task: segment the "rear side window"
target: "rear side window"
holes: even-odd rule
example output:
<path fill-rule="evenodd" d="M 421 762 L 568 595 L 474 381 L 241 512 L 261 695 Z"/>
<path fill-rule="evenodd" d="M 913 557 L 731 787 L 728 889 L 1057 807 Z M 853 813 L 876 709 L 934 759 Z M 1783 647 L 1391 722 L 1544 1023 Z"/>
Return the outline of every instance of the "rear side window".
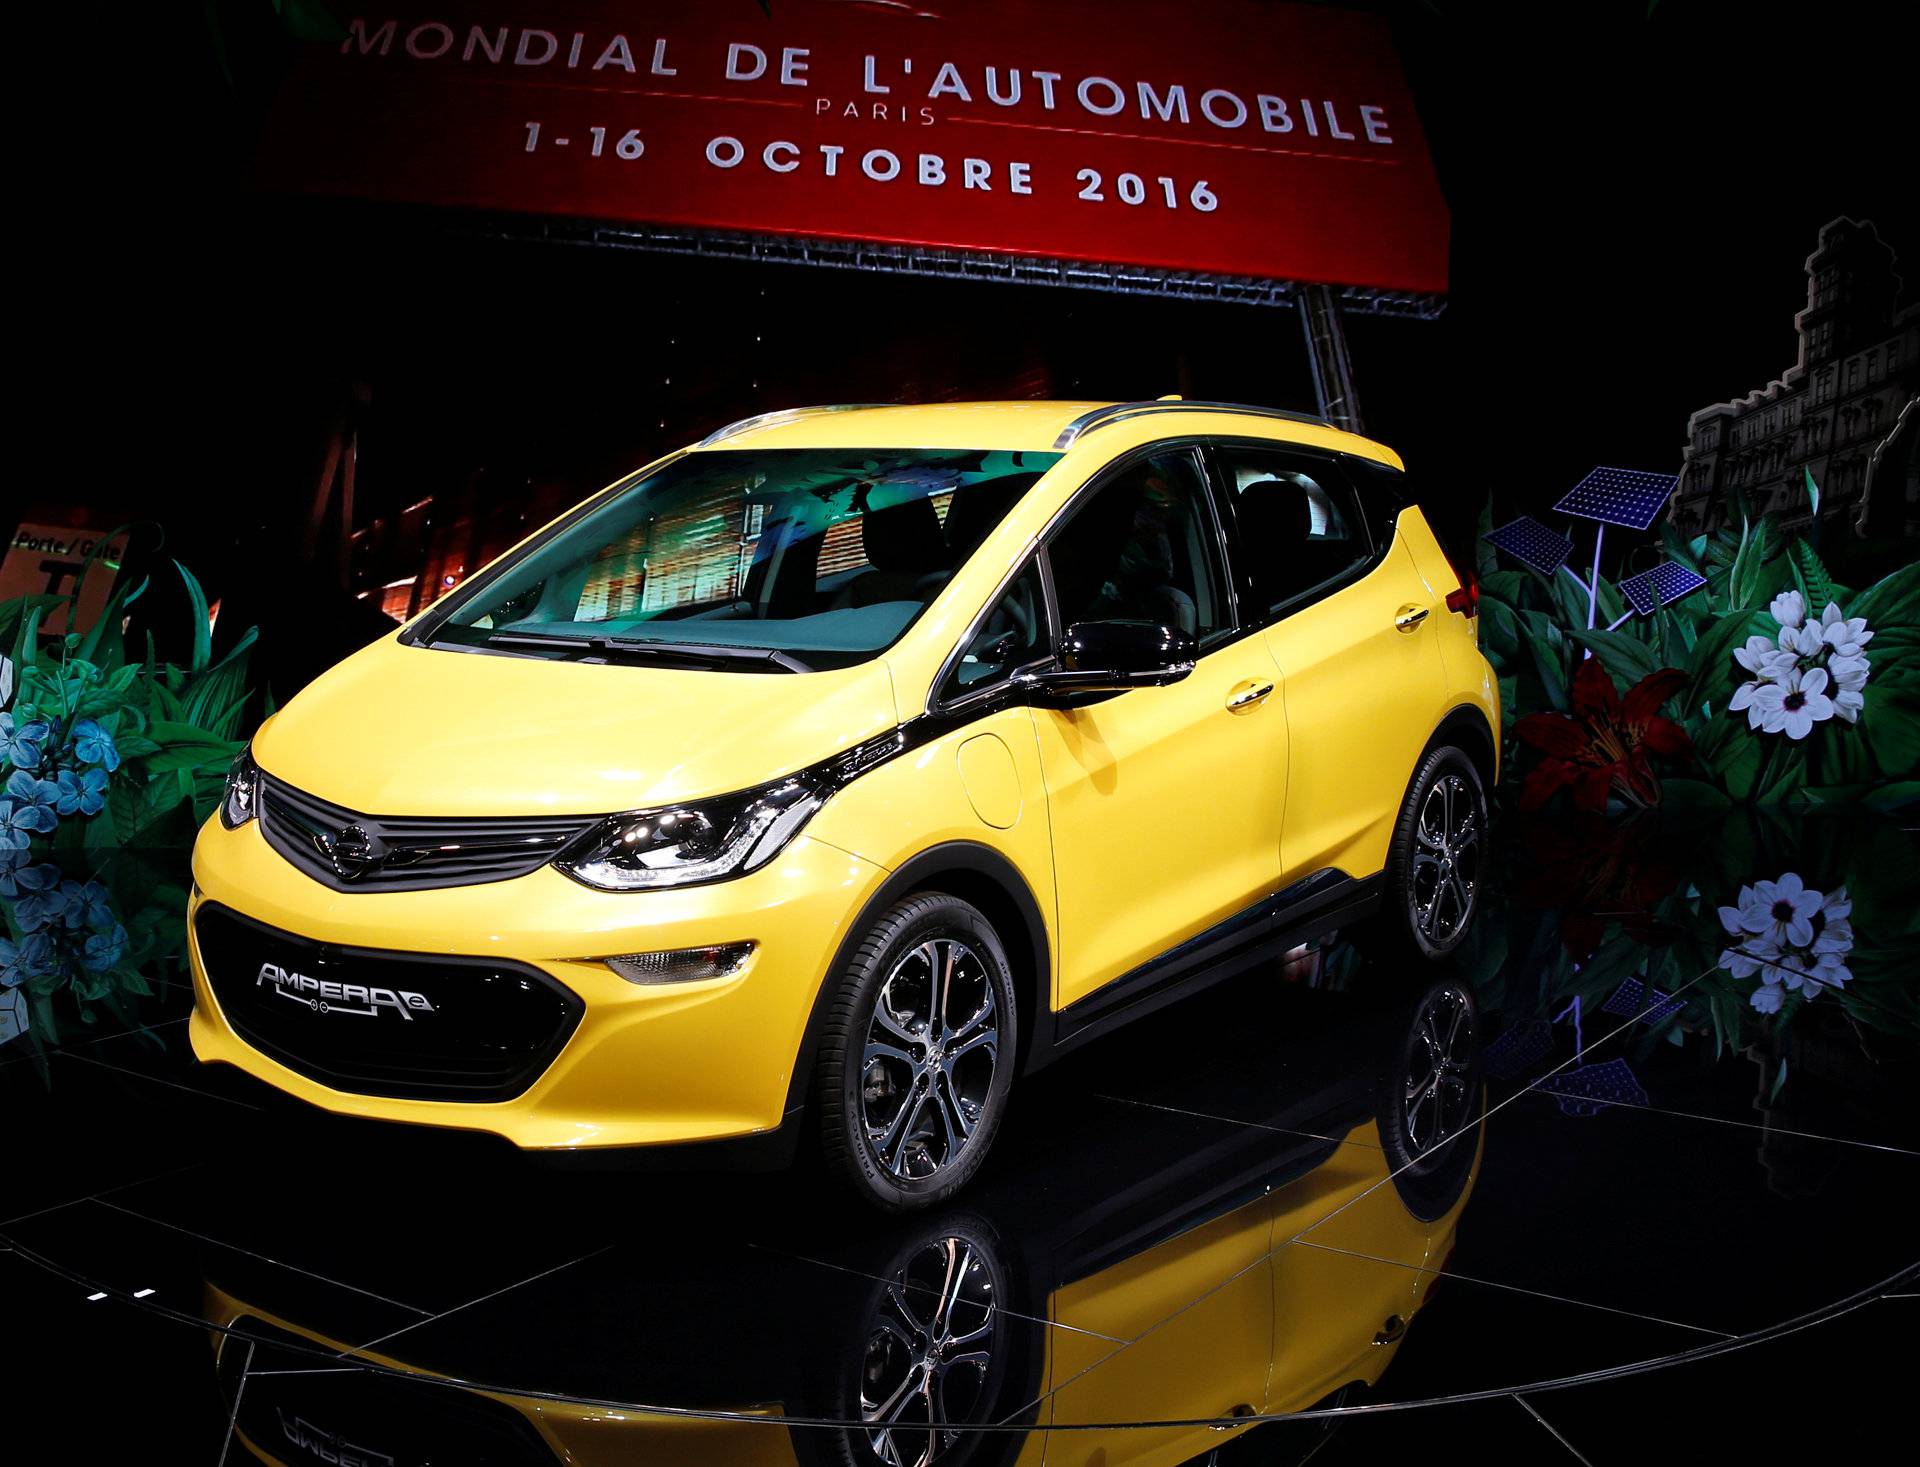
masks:
<path fill-rule="evenodd" d="M 1372 560 L 1373 544 L 1352 485 L 1338 462 L 1312 454 L 1224 444 L 1217 451 L 1239 541 L 1242 570 L 1250 585 L 1254 605 L 1269 615 L 1299 606 L 1333 589 L 1359 573 Z"/>

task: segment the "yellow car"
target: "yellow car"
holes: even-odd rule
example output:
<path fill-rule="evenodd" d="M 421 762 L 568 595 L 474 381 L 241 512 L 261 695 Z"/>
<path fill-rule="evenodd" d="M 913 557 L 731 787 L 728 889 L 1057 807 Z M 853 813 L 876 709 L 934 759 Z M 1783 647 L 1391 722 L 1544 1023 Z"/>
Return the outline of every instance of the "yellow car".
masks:
<path fill-rule="evenodd" d="M 829 1165 L 879 1206 L 910 1209 L 950 1196 L 983 1162 L 1017 1076 L 1217 978 L 1369 913 L 1384 940 L 1434 958 L 1459 944 L 1474 914 L 1499 743 L 1496 679 L 1477 647 L 1475 587 L 1448 564 L 1388 448 L 1293 413 L 1167 399 L 1117 404 L 1030 402 L 793 410 L 736 423 L 616 484 L 526 540 L 398 631 L 327 672 L 261 727 L 194 848 L 194 1050 L 332 1111 L 493 1132 L 522 1147 L 563 1151 L 737 1142 L 782 1159 L 810 1129 Z"/>

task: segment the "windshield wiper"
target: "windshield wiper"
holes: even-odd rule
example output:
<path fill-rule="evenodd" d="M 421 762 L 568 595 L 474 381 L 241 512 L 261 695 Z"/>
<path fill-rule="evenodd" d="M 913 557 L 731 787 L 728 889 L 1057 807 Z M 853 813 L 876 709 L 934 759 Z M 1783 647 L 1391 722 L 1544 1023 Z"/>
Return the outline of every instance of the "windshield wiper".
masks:
<path fill-rule="evenodd" d="M 492 632 L 487 634 L 484 646 L 562 651 L 581 659 L 633 658 L 676 662 L 707 667 L 750 667 L 759 670 L 804 673 L 814 670 L 808 663 L 781 649 L 592 635 L 576 637 L 526 632 Z"/>

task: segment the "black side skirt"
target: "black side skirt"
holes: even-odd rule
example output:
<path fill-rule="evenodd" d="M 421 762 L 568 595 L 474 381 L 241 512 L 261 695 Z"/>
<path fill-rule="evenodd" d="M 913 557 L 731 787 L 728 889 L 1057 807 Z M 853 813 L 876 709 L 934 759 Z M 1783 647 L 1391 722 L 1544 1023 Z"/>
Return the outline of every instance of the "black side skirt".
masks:
<path fill-rule="evenodd" d="M 1034 1055 L 1041 1064 L 1096 1037 L 1363 917 L 1377 908 L 1382 880 L 1379 874 L 1357 879 L 1330 867 L 1305 878 L 1186 941 L 1068 1006 L 1055 1016 L 1050 1046 L 1035 1046 Z"/>

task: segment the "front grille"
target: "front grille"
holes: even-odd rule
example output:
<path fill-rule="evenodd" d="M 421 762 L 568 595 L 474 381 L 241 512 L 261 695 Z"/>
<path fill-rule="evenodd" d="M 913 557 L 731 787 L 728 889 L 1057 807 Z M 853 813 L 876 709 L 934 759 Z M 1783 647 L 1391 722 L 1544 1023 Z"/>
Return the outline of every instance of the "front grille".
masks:
<path fill-rule="evenodd" d="M 600 820 L 593 816 L 505 818 L 371 817 L 331 803 L 263 774 L 260 801 L 261 829 L 269 844 L 291 863 L 329 887 L 341 891 L 422 889 L 499 881 L 524 876 L 550 861 L 568 842 Z"/>
<path fill-rule="evenodd" d="M 196 933 L 209 984 L 227 1021 L 244 1041 L 292 1070 L 337 1090 L 388 1097 L 479 1102 L 508 1100 L 524 1092 L 552 1061 L 577 1025 L 585 1007 L 576 995 L 536 968 L 488 959 L 326 945 L 266 926 L 211 902 L 196 913 Z"/>

